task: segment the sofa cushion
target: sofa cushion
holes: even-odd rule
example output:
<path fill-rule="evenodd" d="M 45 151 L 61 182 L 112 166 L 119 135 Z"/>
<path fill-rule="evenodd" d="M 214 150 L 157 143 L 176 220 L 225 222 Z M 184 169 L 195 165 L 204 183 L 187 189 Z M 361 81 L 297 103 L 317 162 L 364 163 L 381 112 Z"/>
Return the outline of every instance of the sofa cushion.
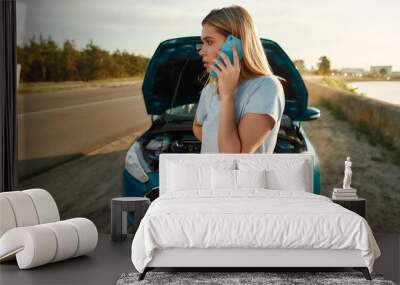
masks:
<path fill-rule="evenodd" d="M 98 240 L 98 233 L 95 225 L 89 220 L 85 218 L 75 218 L 67 220 L 24 227 L 18 227 L 8 230 L 0 239 L 0 261 L 16 259 L 20 269 L 26 269 L 35 267 L 49 263 L 83 255 L 94 250 L 96 248 Z"/>
<path fill-rule="evenodd" d="M 17 227 L 15 216 L 11 205 L 8 199 L 0 193 L 0 237 L 6 232 L 11 229 Z"/>
<path fill-rule="evenodd" d="M 8 230 L 15 227 L 28 226 L 44 223 L 59 221 L 60 218 L 57 206 L 53 198 L 50 193 L 43 189 L 37 188 L 27 189 L 29 190 L 18 191 L 0 192 L 0 216 L 5 218 L 0 224 L 0 237 Z"/>
<path fill-rule="evenodd" d="M 55 201 L 49 192 L 43 189 L 37 188 L 33 188 L 31 189 L 23 190 L 22 192 L 29 195 L 35 207 L 36 212 L 38 216 L 38 220 L 39 224 L 54 222 L 59 221 L 60 217 L 57 206 Z"/>
<path fill-rule="evenodd" d="M 30 196 L 22 191 L 10 191 L 1 193 L 0 193 L 3 197 L 7 199 L 11 206 L 15 217 L 16 224 L 18 227 L 23 226 L 29 226 L 39 224 L 39 220 L 38 217 L 33 200 L 30 197 Z"/>

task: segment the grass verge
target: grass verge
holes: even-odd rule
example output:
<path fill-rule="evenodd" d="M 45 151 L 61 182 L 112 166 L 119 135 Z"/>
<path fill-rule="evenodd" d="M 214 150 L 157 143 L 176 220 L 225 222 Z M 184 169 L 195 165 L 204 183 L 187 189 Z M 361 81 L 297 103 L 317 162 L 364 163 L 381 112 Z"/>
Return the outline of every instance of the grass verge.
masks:
<path fill-rule="evenodd" d="M 338 120 L 347 121 L 355 132 L 357 139 L 360 139 L 361 135 L 365 137 L 372 146 L 381 145 L 386 149 L 391 152 L 392 155 L 388 158 L 395 164 L 400 166 L 400 151 L 384 136 L 382 132 L 378 131 L 371 130 L 367 123 L 361 120 L 356 123 L 350 121 L 341 107 L 324 98 L 318 100 L 317 104 L 327 109 L 331 113 L 334 118 Z M 374 160 L 378 161 L 380 160 L 378 157 Z"/>
<path fill-rule="evenodd" d="M 363 94 L 358 92 L 357 91 L 358 88 L 354 88 L 350 87 L 343 81 L 339 79 L 327 77 L 323 77 L 321 80 L 321 83 L 325 85 L 333 87 L 338 88 L 344 91 L 356 94 Z"/>
<path fill-rule="evenodd" d="M 345 113 L 341 107 L 331 103 L 332 102 L 324 98 L 320 98 L 318 102 L 319 105 L 328 109 L 335 119 L 342 120 L 347 120 L 347 117 Z"/>
<path fill-rule="evenodd" d="M 100 80 L 82 81 L 75 81 L 53 82 L 46 82 L 24 83 L 20 83 L 18 90 L 18 95 L 21 95 L 35 93 L 44 93 L 62 91 L 70 90 L 75 89 L 80 89 L 98 87 L 106 87 L 128 85 L 134 81 L 138 81 L 143 80 L 144 76 L 139 76 L 130 77 L 122 78 L 113 78 Z"/>

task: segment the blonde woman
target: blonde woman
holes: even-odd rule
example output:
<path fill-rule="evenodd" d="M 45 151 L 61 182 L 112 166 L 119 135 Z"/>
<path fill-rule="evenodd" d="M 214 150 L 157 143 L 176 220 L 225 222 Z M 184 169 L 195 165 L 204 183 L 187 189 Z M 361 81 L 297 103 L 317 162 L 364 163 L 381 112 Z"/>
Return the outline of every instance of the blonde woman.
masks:
<path fill-rule="evenodd" d="M 273 153 L 275 146 L 285 103 L 283 88 L 279 80 L 273 74 L 270 68 L 260 40 L 250 14 L 241 6 L 231 6 L 226 8 L 214 9 L 202 20 L 202 28 L 201 37 L 203 44 L 200 53 L 208 74 L 213 70 L 218 74 L 217 79 L 209 77 L 206 85 L 202 90 L 193 125 L 193 131 L 196 137 L 202 141 L 201 153 Z M 236 47 L 233 48 L 234 62 L 230 62 L 229 58 L 220 50 L 226 38 L 230 34 L 242 40 L 243 57 L 239 63 Z M 219 53 L 223 57 L 224 63 L 216 58 Z M 221 70 L 215 67 L 215 62 Z"/>

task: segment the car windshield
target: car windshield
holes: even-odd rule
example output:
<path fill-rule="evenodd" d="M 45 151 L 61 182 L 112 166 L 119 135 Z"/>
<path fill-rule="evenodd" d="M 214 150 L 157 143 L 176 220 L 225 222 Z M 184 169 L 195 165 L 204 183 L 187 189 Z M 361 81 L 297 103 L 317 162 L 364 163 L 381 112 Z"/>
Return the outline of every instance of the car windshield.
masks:
<path fill-rule="evenodd" d="M 194 118 L 197 108 L 198 103 L 192 103 L 188 104 L 179 106 L 166 110 L 166 114 L 177 116 L 187 118 Z"/>

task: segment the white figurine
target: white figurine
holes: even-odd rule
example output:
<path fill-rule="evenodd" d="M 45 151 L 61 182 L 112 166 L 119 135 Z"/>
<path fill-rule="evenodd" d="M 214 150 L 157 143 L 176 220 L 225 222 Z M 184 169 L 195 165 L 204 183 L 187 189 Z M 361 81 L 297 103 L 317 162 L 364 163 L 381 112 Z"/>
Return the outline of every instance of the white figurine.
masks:
<path fill-rule="evenodd" d="M 343 183 L 343 189 L 352 189 L 350 185 L 351 183 L 352 169 L 351 171 L 352 161 L 351 163 L 350 158 L 348 155 L 347 159 L 344 164 L 345 164 L 344 178 Z"/>

